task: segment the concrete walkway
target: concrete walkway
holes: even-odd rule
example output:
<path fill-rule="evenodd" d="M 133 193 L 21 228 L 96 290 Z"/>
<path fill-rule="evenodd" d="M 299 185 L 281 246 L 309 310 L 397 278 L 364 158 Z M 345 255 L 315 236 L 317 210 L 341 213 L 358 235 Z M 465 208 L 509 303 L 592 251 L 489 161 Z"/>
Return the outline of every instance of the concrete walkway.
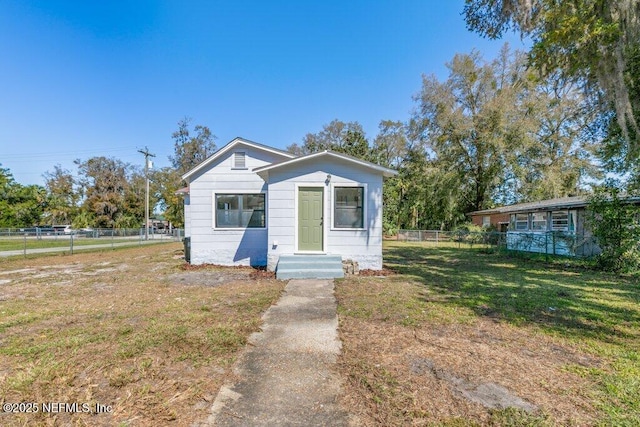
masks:
<path fill-rule="evenodd" d="M 343 426 L 348 424 L 348 415 L 336 404 L 340 388 L 340 380 L 335 371 L 335 365 L 341 346 L 337 333 L 336 301 L 333 292 L 333 280 L 298 279 L 289 281 L 280 300 L 264 314 L 262 332 L 253 334 L 246 349 L 234 367 L 239 382 L 222 387 L 211 409 L 211 415 L 197 426 Z"/>

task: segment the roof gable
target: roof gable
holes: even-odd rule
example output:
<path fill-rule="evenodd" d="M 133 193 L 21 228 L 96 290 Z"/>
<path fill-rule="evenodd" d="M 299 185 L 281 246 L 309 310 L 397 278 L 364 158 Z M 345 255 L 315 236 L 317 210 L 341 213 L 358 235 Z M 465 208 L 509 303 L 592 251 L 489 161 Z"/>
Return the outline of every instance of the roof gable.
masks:
<path fill-rule="evenodd" d="M 311 160 L 318 160 L 322 158 L 330 158 L 337 159 L 360 166 L 361 167 L 375 171 L 384 176 L 389 177 L 397 175 L 397 171 L 366 161 L 357 158 L 352 156 L 327 150 L 315 153 L 290 159 L 264 166 L 254 169 L 254 172 L 263 177 L 270 171 L 287 167 Z"/>
<path fill-rule="evenodd" d="M 236 137 L 228 143 L 192 169 L 183 175 L 181 178 L 188 181 L 192 176 L 205 169 L 211 164 L 235 148 L 239 145 L 243 145 L 262 151 L 274 154 L 279 156 L 286 160 L 296 158 L 293 154 L 271 147 L 248 140 L 240 137 Z"/>

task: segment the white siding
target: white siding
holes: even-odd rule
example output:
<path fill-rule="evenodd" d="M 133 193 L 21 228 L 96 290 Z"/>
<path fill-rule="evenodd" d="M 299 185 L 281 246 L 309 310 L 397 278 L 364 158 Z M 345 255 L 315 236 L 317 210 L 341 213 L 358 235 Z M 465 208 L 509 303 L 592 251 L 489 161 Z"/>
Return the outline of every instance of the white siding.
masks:
<path fill-rule="evenodd" d="M 190 186 L 189 205 L 185 212 L 185 224 L 190 223 L 191 249 L 191 264 L 207 263 L 225 265 L 266 265 L 267 255 L 267 229 L 253 228 L 234 230 L 214 228 L 214 193 L 266 193 L 267 187 L 265 182 L 251 170 L 283 159 L 283 157 L 242 144 L 235 147 L 203 171 L 191 178 Z M 246 169 L 237 169 L 233 167 L 233 154 L 236 150 L 246 153 Z M 267 212 L 267 228 L 270 219 Z M 187 211 L 190 218 L 186 219 Z M 267 195 L 267 210 L 269 204 Z"/>
<path fill-rule="evenodd" d="M 269 171 L 268 216 L 269 229 L 268 234 L 268 268 L 273 271 L 280 255 L 296 253 L 297 245 L 295 240 L 297 223 L 295 216 L 296 184 L 299 186 L 323 184 L 324 188 L 324 253 L 341 255 L 344 260 L 350 259 L 358 262 L 361 269 L 382 269 L 382 176 L 367 169 L 333 159 L 295 164 L 285 169 L 276 169 Z M 332 209 L 333 188 L 341 184 L 346 185 L 360 184 L 366 187 L 366 214 L 364 230 L 332 229 L 333 214 Z M 325 183 L 328 174 L 331 175 L 330 183 Z"/>

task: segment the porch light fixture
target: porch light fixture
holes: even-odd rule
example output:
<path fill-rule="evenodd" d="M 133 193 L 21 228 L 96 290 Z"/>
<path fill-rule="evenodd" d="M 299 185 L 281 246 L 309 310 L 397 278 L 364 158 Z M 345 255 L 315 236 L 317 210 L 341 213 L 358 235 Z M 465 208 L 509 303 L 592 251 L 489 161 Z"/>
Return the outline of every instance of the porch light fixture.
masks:
<path fill-rule="evenodd" d="M 332 176 L 329 174 L 327 174 L 325 182 L 327 185 L 331 180 Z"/>

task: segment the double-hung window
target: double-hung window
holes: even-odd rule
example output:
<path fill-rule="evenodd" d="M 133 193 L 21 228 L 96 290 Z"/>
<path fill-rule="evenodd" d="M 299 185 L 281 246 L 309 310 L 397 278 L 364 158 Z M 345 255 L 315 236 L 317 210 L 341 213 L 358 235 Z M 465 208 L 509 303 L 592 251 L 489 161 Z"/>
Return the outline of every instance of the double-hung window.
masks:
<path fill-rule="evenodd" d="M 545 212 L 536 212 L 531 214 L 532 219 L 531 223 L 531 227 L 533 231 L 546 231 L 547 229 L 547 213 Z"/>
<path fill-rule="evenodd" d="M 528 225 L 528 214 L 515 214 L 514 217 L 514 227 L 516 231 L 527 231 L 529 226 Z"/>
<path fill-rule="evenodd" d="M 340 187 L 336 186 L 334 189 L 334 210 L 333 215 L 335 228 L 346 229 L 360 229 L 364 228 L 364 187 Z"/>
<path fill-rule="evenodd" d="M 254 194 L 216 194 L 215 199 L 215 228 L 263 228 L 266 226 L 265 205 L 265 193 L 256 193 Z"/>

